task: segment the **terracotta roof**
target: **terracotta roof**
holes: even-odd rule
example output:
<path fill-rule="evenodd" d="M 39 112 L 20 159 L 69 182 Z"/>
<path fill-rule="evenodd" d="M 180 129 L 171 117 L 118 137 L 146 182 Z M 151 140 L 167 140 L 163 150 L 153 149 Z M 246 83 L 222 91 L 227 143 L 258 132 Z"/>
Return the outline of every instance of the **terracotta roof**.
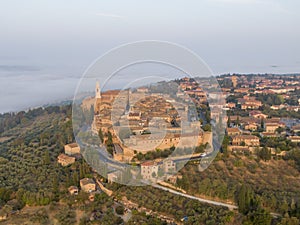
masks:
<path fill-rule="evenodd" d="M 264 114 L 260 111 L 252 111 L 248 113 L 253 116 L 254 115 L 260 115 L 258 114 L 266 115 Z"/>
<path fill-rule="evenodd" d="M 235 127 L 231 128 L 227 128 L 227 132 L 241 132 L 239 128 L 238 127 Z"/>
<path fill-rule="evenodd" d="M 289 139 L 299 140 L 300 138 L 300 136 L 290 136 Z"/>
<path fill-rule="evenodd" d="M 71 157 L 62 153 L 62 155 L 61 153 L 58 157 L 58 159 L 69 160 L 73 159 L 76 157 Z"/>
<path fill-rule="evenodd" d="M 136 112 L 131 112 L 130 111 L 129 116 L 140 116 L 140 113 Z"/>
<path fill-rule="evenodd" d="M 71 143 L 66 145 L 72 148 L 78 147 L 80 146 L 76 143 Z"/>
<path fill-rule="evenodd" d="M 251 135 L 237 135 L 239 136 L 235 136 L 234 138 L 241 139 L 246 139 L 251 140 L 249 139 L 254 139 L 258 140 L 259 138 L 257 136 Z"/>
<path fill-rule="evenodd" d="M 142 162 L 141 166 L 152 166 L 156 165 L 156 163 L 152 161 L 148 161 L 143 163 Z"/>
<path fill-rule="evenodd" d="M 84 178 L 80 180 L 80 184 L 84 186 L 84 185 L 91 184 L 95 184 L 94 180 L 90 178 Z"/>

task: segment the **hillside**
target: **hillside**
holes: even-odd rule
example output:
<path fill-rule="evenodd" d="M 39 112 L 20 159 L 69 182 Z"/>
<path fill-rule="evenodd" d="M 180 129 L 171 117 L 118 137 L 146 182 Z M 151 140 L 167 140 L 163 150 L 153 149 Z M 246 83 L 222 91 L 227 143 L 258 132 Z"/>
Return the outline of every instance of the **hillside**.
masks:
<path fill-rule="evenodd" d="M 114 191 L 114 198 L 109 197 L 103 193 L 96 193 L 94 201 L 89 201 L 89 194 L 81 192 L 76 196 L 71 196 L 68 192 L 68 187 L 72 185 L 79 186 L 79 180 L 85 177 L 95 177 L 92 171 L 82 158 L 70 166 L 63 167 L 57 163 L 57 156 L 63 152 L 64 145 L 74 141 L 73 137 L 70 106 L 40 108 L 16 114 L 6 114 L 0 116 L 1 131 L 0 136 L 0 171 L 2 175 L 0 179 L 0 217 L 6 215 L 7 219 L 0 224 L 100 224 L 118 224 L 124 221 L 116 214 L 115 208 L 121 204 L 118 199 L 127 199 L 137 204 L 138 209 L 132 209 L 130 218 L 125 224 L 131 224 L 142 222 L 149 224 L 167 224 L 159 216 L 164 215 L 180 223 L 180 219 L 184 216 L 188 216 L 189 220 L 184 224 L 241 224 L 245 221 L 255 221 L 239 212 L 233 212 L 223 207 L 212 206 L 188 199 L 150 187 L 128 187 L 116 184 L 104 184 Z M 190 163 L 180 172 L 184 176 L 177 184 L 192 194 L 201 196 L 210 199 L 216 199 L 235 203 L 242 184 L 248 185 L 254 192 L 253 199 L 258 199 L 261 203 L 252 217 L 259 221 L 269 220 L 268 211 L 277 212 L 286 217 L 273 220 L 274 224 L 287 221 L 297 221 L 296 215 L 299 219 L 299 194 L 300 186 L 299 171 L 294 160 L 273 159 L 267 162 L 260 161 L 251 156 L 227 154 L 220 154 L 209 168 L 203 172 L 199 172 L 196 164 Z M 144 213 L 149 210 L 153 211 L 149 216 Z"/>

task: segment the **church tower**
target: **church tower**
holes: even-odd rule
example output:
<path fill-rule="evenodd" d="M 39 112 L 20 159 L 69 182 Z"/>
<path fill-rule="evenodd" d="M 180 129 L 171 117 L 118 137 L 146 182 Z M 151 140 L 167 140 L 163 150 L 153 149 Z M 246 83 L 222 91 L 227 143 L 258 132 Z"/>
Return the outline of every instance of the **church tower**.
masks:
<path fill-rule="evenodd" d="M 101 91 L 100 86 L 98 80 L 96 84 L 95 95 L 95 103 L 94 112 L 95 114 L 99 114 L 100 113 L 101 97 Z"/>
<path fill-rule="evenodd" d="M 236 88 L 238 83 L 238 77 L 234 75 L 231 77 L 232 83 L 234 88 Z"/>
<path fill-rule="evenodd" d="M 96 90 L 95 88 L 96 95 L 96 99 L 99 98 L 101 99 L 101 94 L 100 85 L 98 81 L 96 83 Z"/>

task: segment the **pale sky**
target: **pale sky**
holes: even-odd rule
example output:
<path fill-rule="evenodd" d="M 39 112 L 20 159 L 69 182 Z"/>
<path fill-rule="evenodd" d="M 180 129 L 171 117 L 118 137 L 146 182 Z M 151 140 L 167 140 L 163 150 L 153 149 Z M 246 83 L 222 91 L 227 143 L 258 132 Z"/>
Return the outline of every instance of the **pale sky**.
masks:
<path fill-rule="evenodd" d="M 215 74 L 232 72 L 249 73 L 256 72 L 293 73 L 300 72 L 300 0 L 165 0 L 161 1 L 115 0 L 104 1 L 100 0 L 53 0 L 49 1 L 33 0 L 0 0 L 0 79 L 23 75 L 34 76 L 34 80 L 72 79 L 80 77 L 86 68 L 97 58 L 112 48 L 124 43 L 143 40 L 160 40 L 173 42 L 184 46 L 196 52 L 210 67 Z M 77 80 L 73 80 L 72 86 L 68 87 L 67 95 L 71 95 Z M 7 95 L 6 87 L 0 85 L 1 95 Z M 17 80 L 11 80 L 11 88 L 16 88 L 13 83 Z M 11 109 L 2 103 L 0 108 Z"/>
<path fill-rule="evenodd" d="M 181 0 L 147 1 L 129 0 L 111 1 L 91 0 L 87 1 L 79 0 L 66 1 L 54 0 L 49 1 L 31 0 L 2 0 L 0 4 L 0 26 L 1 30 L 0 43 L 0 60 L 15 60 L 21 64 L 33 64 L 30 66 L 47 67 L 63 67 L 67 72 L 69 67 L 75 66 L 81 68 L 86 66 L 97 57 L 117 45 L 139 40 L 149 39 L 171 41 L 185 46 L 193 50 L 209 64 L 216 73 L 228 72 L 256 72 L 251 70 L 251 66 L 258 67 L 262 65 L 266 71 L 268 66 L 290 67 L 298 65 L 294 72 L 299 72 L 300 62 L 300 1 L 296 0 Z"/>

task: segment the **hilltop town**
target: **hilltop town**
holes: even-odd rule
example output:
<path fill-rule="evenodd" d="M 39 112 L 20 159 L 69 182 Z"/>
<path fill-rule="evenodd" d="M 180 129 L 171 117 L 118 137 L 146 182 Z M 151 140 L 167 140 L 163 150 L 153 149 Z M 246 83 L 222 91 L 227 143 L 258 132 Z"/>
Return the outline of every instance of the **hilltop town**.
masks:
<path fill-rule="evenodd" d="M 107 152 L 110 153 L 112 158 L 117 161 L 141 166 L 141 175 L 143 179 L 151 180 L 164 175 L 175 173 L 178 169 L 175 164 L 179 161 L 188 161 L 191 157 L 200 159 L 203 156 L 212 153 L 213 149 L 212 144 L 213 139 L 212 134 L 212 130 L 209 123 L 204 116 L 209 117 L 208 102 L 210 98 L 214 104 L 214 96 L 223 95 L 213 89 L 211 96 L 207 96 L 204 90 L 195 80 L 186 77 L 172 82 L 164 82 L 122 91 L 116 90 L 101 93 L 99 83 L 96 83 L 95 96 L 84 99 L 81 106 L 83 112 L 94 112 L 91 128 L 93 133 L 99 135 L 100 139 L 96 145 L 104 146 Z M 214 105 L 213 118 L 221 118 L 222 114 L 220 106 Z M 209 83 L 209 79 L 201 83 L 206 87 L 216 88 Z M 109 170 L 109 177 L 118 177 L 118 174 L 111 174 Z M 204 117 L 199 120 L 199 116 Z"/>
<path fill-rule="evenodd" d="M 274 156 L 284 157 L 287 151 L 296 146 L 300 141 L 299 131 L 300 123 L 298 112 L 300 87 L 297 75 L 287 75 L 283 76 L 269 75 L 223 75 L 216 78 L 220 86 L 221 93 L 216 92 L 217 86 L 207 90 L 208 82 L 204 79 L 200 82 L 194 79 L 186 77 L 168 83 L 166 82 L 157 86 L 145 86 L 134 89 L 108 91 L 101 93 L 99 82 L 96 86 L 95 96 L 83 100 L 82 109 L 89 111 L 93 106 L 94 114 L 91 129 L 100 137 L 102 144 L 115 160 L 141 166 L 141 177 L 148 180 L 156 179 L 159 174 L 171 174 L 177 171 L 177 165 L 179 157 L 186 158 L 192 157 L 199 160 L 212 153 L 213 149 L 213 130 L 217 128 L 221 137 L 220 124 L 226 125 L 221 127 L 225 130 L 223 143 L 221 143 L 221 151 L 239 153 L 247 155 L 251 154 L 266 160 Z M 109 177 L 114 181 L 119 177 L 118 172 L 112 173 L 108 171 Z M 215 102 L 209 100 L 222 95 L 225 101 Z M 169 88 L 167 92 L 162 92 L 161 89 Z M 175 148 L 181 149 L 172 155 Z M 171 179 L 169 175 L 164 178 Z"/>
<path fill-rule="evenodd" d="M 297 134 L 300 130 L 300 123 L 298 118 L 300 85 L 297 76 L 255 75 L 251 76 L 239 75 L 228 76 L 224 75 L 217 78 L 226 97 L 226 104 L 218 106 L 228 112 L 224 118 L 227 123 L 226 135 L 230 137 L 229 151 L 241 151 L 245 152 L 259 150 L 262 145 L 264 138 L 277 137 L 285 138 L 288 143 L 299 143 L 300 139 Z M 145 153 L 152 150 L 169 148 L 178 144 L 182 130 L 187 131 L 188 127 L 180 127 L 181 121 L 188 117 L 188 108 L 171 98 L 171 94 L 159 94 L 151 93 L 148 87 L 137 88 L 133 94 L 130 90 L 122 91 L 108 91 L 101 94 L 98 83 L 95 100 L 96 102 L 93 130 L 98 133 L 99 131 L 106 137 L 108 132 L 112 133 L 114 147 L 112 152 L 115 158 L 122 161 L 130 161 L 135 154 L 130 150 L 130 146 L 137 152 Z M 190 120 L 189 127 L 199 127 L 199 138 L 196 143 L 197 146 L 211 142 L 211 137 L 203 140 L 204 130 L 208 132 L 211 119 L 218 123 L 218 119 L 213 110 L 215 105 L 208 105 L 207 97 L 212 93 L 205 93 L 193 79 L 185 78 L 178 81 L 180 89 L 176 94 L 179 98 L 189 96 L 198 108 L 205 108 L 207 116 L 198 121 Z M 111 113 L 113 102 L 117 98 L 125 104 L 117 120 L 118 124 L 112 124 Z M 164 125 L 168 132 L 164 140 L 160 144 L 160 131 Z M 129 103 L 141 98 L 143 99 L 134 105 Z M 152 136 L 149 127 L 157 128 Z M 161 119 L 161 121 L 150 120 L 156 117 Z M 274 154 L 276 149 L 270 148 Z M 138 134 L 142 139 L 136 138 Z M 126 130 L 125 126 L 131 128 Z M 106 143 L 107 138 L 103 138 Z M 283 150 L 280 154 L 285 154 Z"/>
<path fill-rule="evenodd" d="M 250 225 L 259 220 L 263 224 L 287 224 L 299 224 L 299 219 L 300 123 L 299 104 L 300 88 L 298 75 L 236 75 L 217 76 L 220 92 L 204 78 L 200 86 L 198 81 L 186 77 L 175 81 L 174 88 L 169 82 L 122 91 L 116 90 L 100 92 L 100 84 L 96 86 L 95 95 L 84 99 L 79 108 L 85 113 L 84 122 L 85 133 L 78 133 L 76 140 L 73 134 L 72 123 L 76 125 L 76 117 L 71 118 L 71 106 L 54 106 L 10 114 L 1 115 L 0 158 L 0 170 L 3 175 L 0 179 L 0 218 L 5 225 L 17 220 L 21 224 L 29 217 L 32 224 L 57 222 L 62 224 L 75 223 L 89 224 L 106 221 L 107 224 L 132 224 L 141 222 L 163 224 L 191 224 L 201 221 L 200 225 L 210 221 L 214 224 L 243 224 L 246 220 Z M 141 180 L 150 186 L 139 187 L 130 186 L 133 179 Z M 215 130 L 225 130 L 218 148 Z M 207 160 L 210 165 L 205 168 L 202 163 Z M 180 143 L 185 140 L 185 148 L 181 148 Z M 107 158 L 98 158 L 104 152 Z M 224 101 L 216 101 L 221 95 Z M 84 141 L 90 141 L 90 145 Z"/>

